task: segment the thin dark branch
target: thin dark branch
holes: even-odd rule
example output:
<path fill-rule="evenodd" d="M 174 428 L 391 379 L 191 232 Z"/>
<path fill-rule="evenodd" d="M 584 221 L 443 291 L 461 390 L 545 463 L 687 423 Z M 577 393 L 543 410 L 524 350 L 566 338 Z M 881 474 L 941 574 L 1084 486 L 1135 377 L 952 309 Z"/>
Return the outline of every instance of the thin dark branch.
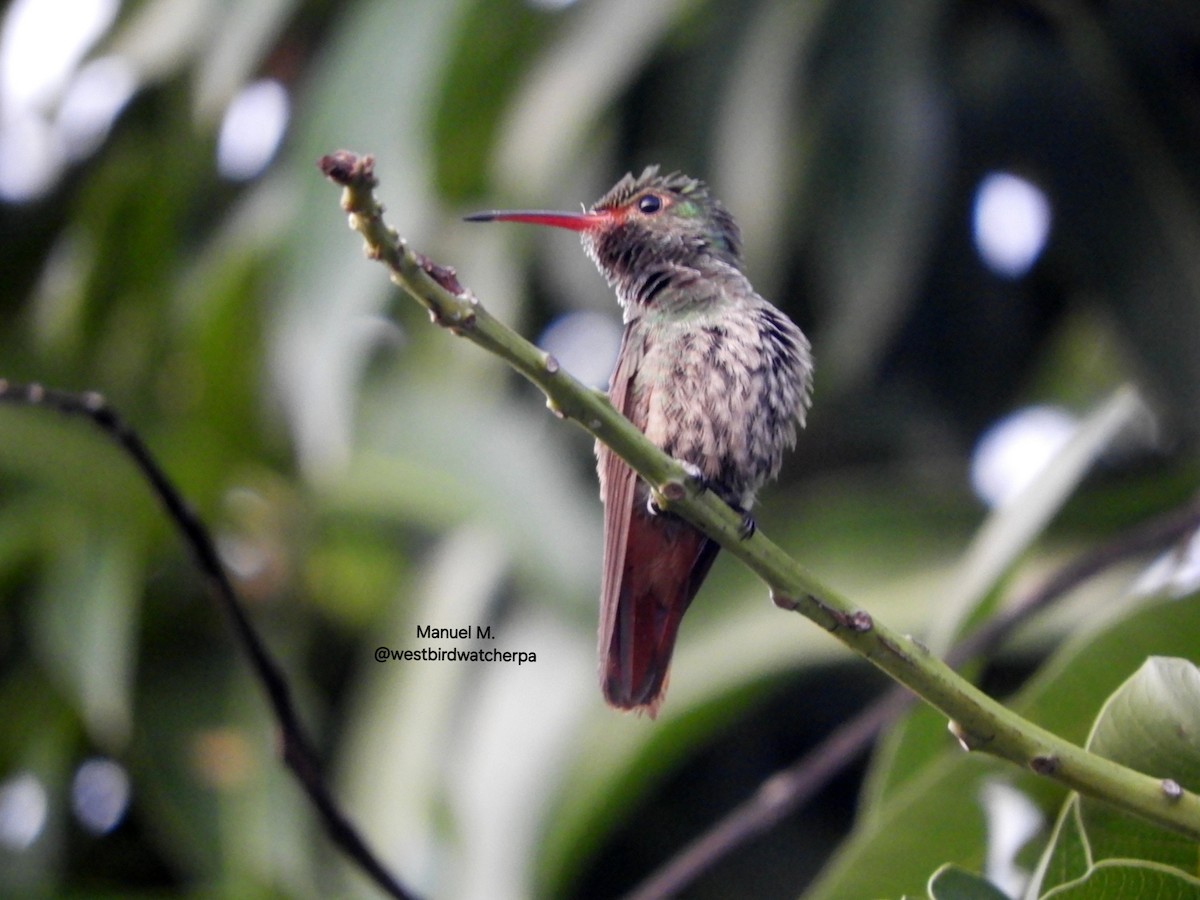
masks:
<path fill-rule="evenodd" d="M 739 805 L 652 873 L 629 894 L 625 900 L 659 900 L 675 896 L 736 849 L 767 831 L 806 803 L 837 774 L 866 751 L 870 744 L 917 700 L 906 688 L 896 685 L 830 734 L 797 762 L 769 777 L 748 800 Z M 972 659 L 992 653 L 1018 627 L 1092 577 L 1125 560 L 1164 549 L 1200 529 L 1200 503 L 1193 502 L 1140 524 L 1071 560 L 1033 590 L 998 613 L 953 647 L 947 655 L 947 662 L 957 668 Z"/>
<path fill-rule="evenodd" d="M 837 774 L 865 751 L 880 732 L 914 702 L 914 696 L 904 687 L 893 687 L 851 719 L 843 723 L 797 762 L 769 777 L 752 796 L 725 816 L 650 875 L 627 896 L 625 900 L 654 900 L 676 896 L 733 851 L 770 829 L 805 803 Z"/>
<path fill-rule="evenodd" d="M 1143 522 L 1078 556 L 1064 565 L 1038 587 L 1002 610 L 953 647 L 947 654 L 947 662 L 955 667 L 977 656 L 990 653 L 1020 625 L 1089 579 L 1115 565 L 1152 552 L 1160 552 L 1200 528 L 1200 501 L 1194 501 Z"/>
<path fill-rule="evenodd" d="M 309 797 L 333 843 L 385 893 L 401 900 L 414 898 L 381 863 L 337 804 L 323 777 L 318 756 L 300 721 L 286 677 L 253 627 L 218 556 L 209 531 L 153 457 L 143 440 L 98 393 L 70 393 L 33 384 L 14 384 L 0 378 L 0 402 L 26 406 L 43 406 L 71 416 L 83 417 L 96 425 L 127 454 L 162 504 L 168 516 L 181 535 L 210 586 L 215 599 L 231 625 L 236 640 L 265 693 L 280 732 L 283 759 Z"/>

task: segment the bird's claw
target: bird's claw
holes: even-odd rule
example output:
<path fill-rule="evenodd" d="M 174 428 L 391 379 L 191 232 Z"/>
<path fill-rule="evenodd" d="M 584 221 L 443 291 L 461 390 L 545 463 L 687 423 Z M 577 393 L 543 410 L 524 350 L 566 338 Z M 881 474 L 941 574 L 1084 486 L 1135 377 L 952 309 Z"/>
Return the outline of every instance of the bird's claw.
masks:
<path fill-rule="evenodd" d="M 748 540 L 756 533 L 757 527 L 756 521 L 749 511 L 742 511 L 742 518 L 738 530 L 738 535 L 741 540 Z"/>

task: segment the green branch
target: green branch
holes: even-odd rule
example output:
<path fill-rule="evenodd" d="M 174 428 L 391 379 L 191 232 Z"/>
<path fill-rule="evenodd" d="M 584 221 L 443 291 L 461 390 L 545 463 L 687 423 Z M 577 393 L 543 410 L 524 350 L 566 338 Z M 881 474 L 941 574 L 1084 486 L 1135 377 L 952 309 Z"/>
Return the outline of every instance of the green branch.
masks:
<path fill-rule="evenodd" d="M 624 459 L 657 492 L 664 507 L 694 524 L 742 561 L 766 583 L 777 606 L 802 613 L 950 718 L 950 729 L 965 748 L 996 756 L 1200 841 L 1200 797 L 1169 780 L 1140 773 L 1093 754 L 1016 715 L 972 685 L 910 637 L 899 634 L 820 581 L 759 531 L 747 540 L 740 537 L 741 516 L 689 478 L 682 466 L 654 445 L 610 404 L 607 398 L 562 371 L 556 360 L 491 316 L 458 281 L 455 272 L 413 252 L 382 219 L 382 209 L 374 196 L 373 159 L 340 152 L 323 158 L 319 165 L 327 177 L 343 187 L 342 206 L 350 215 L 350 226 L 364 237 L 367 255 L 387 265 L 393 281 L 429 310 L 432 320 L 502 358 L 547 394 L 547 406 L 559 417 L 572 419 Z"/>

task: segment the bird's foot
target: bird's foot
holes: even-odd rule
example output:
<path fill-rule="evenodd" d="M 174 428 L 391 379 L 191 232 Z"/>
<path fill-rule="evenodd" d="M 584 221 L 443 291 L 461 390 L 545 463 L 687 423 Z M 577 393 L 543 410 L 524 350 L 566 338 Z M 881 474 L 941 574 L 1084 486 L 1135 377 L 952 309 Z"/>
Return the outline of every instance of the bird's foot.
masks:
<path fill-rule="evenodd" d="M 747 510 L 739 510 L 742 518 L 738 530 L 738 535 L 741 540 L 748 540 L 756 533 L 757 525 L 755 520 L 751 513 Z"/>
<path fill-rule="evenodd" d="M 660 496 L 669 502 L 682 499 L 688 491 L 682 482 L 673 481 L 666 484 L 662 489 L 661 495 L 656 491 L 651 491 L 647 500 L 647 511 L 652 516 L 662 515 L 667 512 L 657 500 Z M 710 489 L 710 483 L 699 467 L 692 463 L 682 460 L 677 460 L 687 476 L 695 485 L 697 492 L 702 492 Z"/>

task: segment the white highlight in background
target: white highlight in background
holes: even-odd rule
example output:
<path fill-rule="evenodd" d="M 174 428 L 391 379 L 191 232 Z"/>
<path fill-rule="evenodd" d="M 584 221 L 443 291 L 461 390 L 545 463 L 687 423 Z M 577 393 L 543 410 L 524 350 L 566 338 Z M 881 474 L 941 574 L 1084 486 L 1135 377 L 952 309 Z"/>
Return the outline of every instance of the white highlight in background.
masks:
<path fill-rule="evenodd" d="M 40 780 L 30 773 L 25 772 L 15 776 L 0 784 L 0 846 L 17 851 L 26 850 L 35 842 L 42 832 L 47 820 L 48 803 L 45 789 Z"/>
<path fill-rule="evenodd" d="M 604 388 L 608 383 L 621 340 L 621 327 L 613 318 L 593 312 L 573 312 L 557 317 L 543 332 L 537 342 L 538 346 L 555 357 L 562 367 L 589 387 Z"/>
<path fill-rule="evenodd" d="M 67 88 L 58 112 L 57 126 L 66 156 L 73 161 L 81 160 L 96 150 L 105 140 L 118 116 L 137 90 L 138 79 L 131 65 L 121 57 L 109 56 L 93 60 L 81 67 Z"/>
<path fill-rule="evenodd" d="M 981 180 L 974 197 L 972 232 L 977 252 L 986 266 L 996 274 L 1009 279 L 1016 279 L 1025 275 L 1041 255 L 1049 237 L 1052 216 L 1049 200 L 1041 189 L 1026 179 L 1006 172 L 991 172 Z"/>
<path fill-rule="evenodd" d="M 35 199 L 53 188 L 69 156 L 70 146 L 51 119 L 53 108 L 71 91 L 68 86 L 86 52 L 110 29 L 119 9 L 118 0 L 14 0 L 5 14 L 0 31 L 0 199 L 21 202 Z"/>
<path fill-rule="evenodd" d="M 71 788 L 72 807 L 79 822 L 91 833 L 99 835 L 108 833 L 122 821 L 128 808 L 130 797 L 130 780 L 125 770 L 118 763 L 106 758 L 93 758 L 82 763 L 76 771 Z"/>
<path fill-rule="evenodd" d="M 1048 463 L 1068 442 L 1076 430 L 1077 419 L 1063 408 L 1050 406 L 1032 406 L 1013 413 L 992 425 L 977 442 L 971 461 L 971 481 L 976 494 L 992 508 L 1001 506 L 1019 495 L 1041 472 Z"/>
<path fill-rule="evenodd" d="M 5 111 L 14 107 L 25 109 L 45 108 L 55 100 L 88 50 L 112 25 L 118 10 L 117 0 L 14 0 L 5 16 L 0 39 L 0 98 Z"/>
<path fill-rule="evenodd" d="M 272 79 L 263 79 L 247 85 L 231 101 L 225 113 L 219 132 L 217 150 L 217 167 L 222 176 L 235 180 L 248 180 L 260 174 L 272 160 L 283 138 L 289 119 L 289 98 L 286 90 L 280 82 Z"/>
<path fill-rule="evenodd" d="M 1017 856 L 1021 850 L 1043 825 L 1043 817 L 1039 809 L 1028 796 L 1009 784 L 995 779 L 989 779 L 980 786 L 979 800 L 985 814 L 987 825 L 987 844 L 984 877 L 1008 896 L 1015 897 L 1020 895 L 1028 882 L 1029 874 L 1017 865 Z"/>

